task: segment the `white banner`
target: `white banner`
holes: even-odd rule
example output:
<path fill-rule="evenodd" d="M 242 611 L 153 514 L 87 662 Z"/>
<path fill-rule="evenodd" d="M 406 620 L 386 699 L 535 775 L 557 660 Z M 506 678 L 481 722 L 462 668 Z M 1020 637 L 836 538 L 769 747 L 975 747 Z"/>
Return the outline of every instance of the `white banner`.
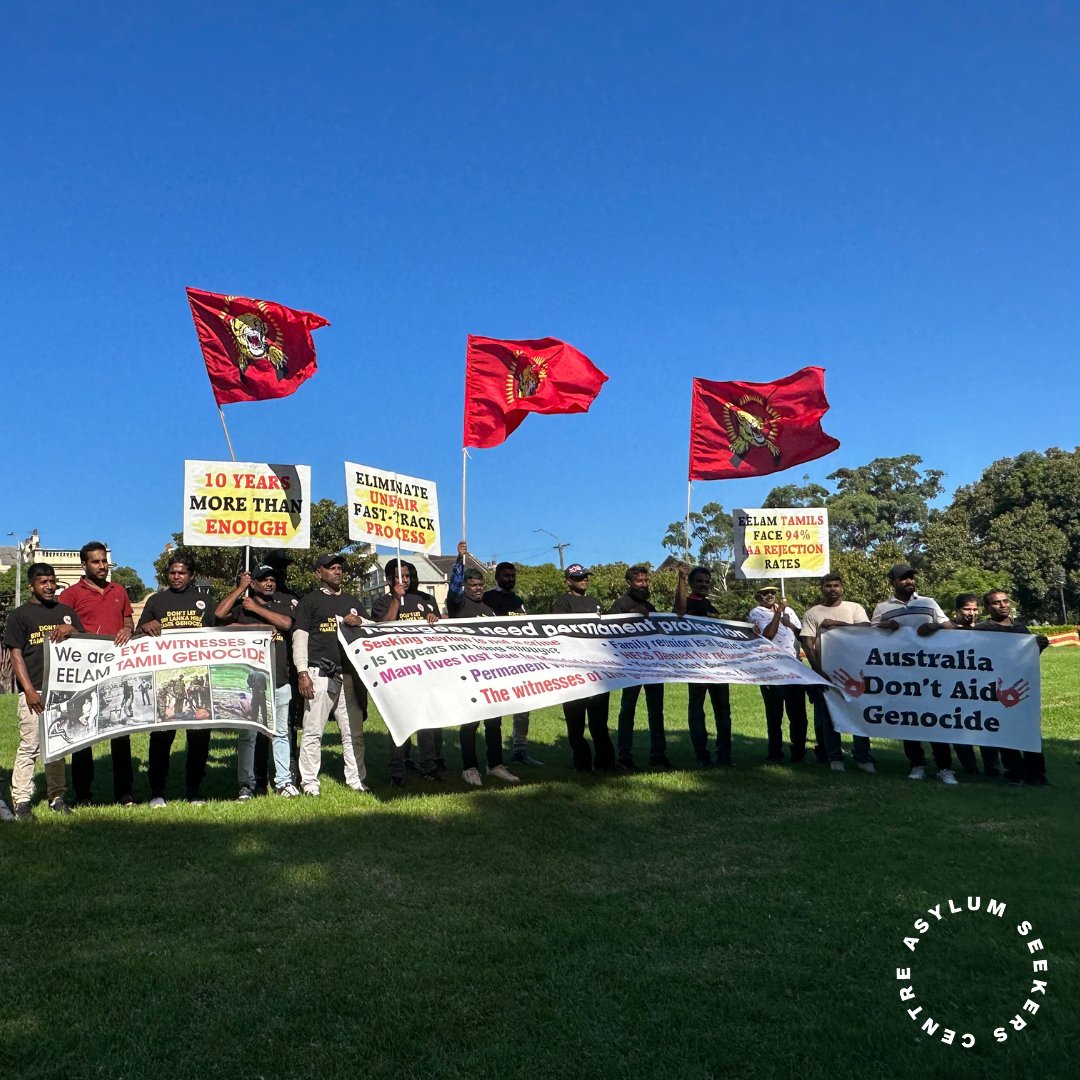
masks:
<path fill-rule="evenodd" d="M 732 510 L 734 562 L 735 577 L 739 579 L 758 579 L 804 577 L 820 577 L 830 571 L 828 513 L 825 508 L 757 508 Z"/>
<path fill-rule="evenodd" d="M 186 546 L 212 546 L 241 547 L 253 544 L 281 548 L 308 548 L 310 544 L 310 467 L 305 465 L 287 465 L 246 462 L 187 460 L 185 466 L 183 541 Z"/>
<path fill-rule="evenodd" d="M 81 748 L 119 735 L 173 728 L 248 728 L 272 735 L 273 714 L 272 630 L 231 628 L 166 631 L 157 637 L 142 635 L 117 648 L 109 637 L 73 635 L 58 645 L 46 640 L 42 747 L 45 761 L 53 761 Z"/>
<path fill-rule="evenodd" d="M 1038 751 L 1040 747 L 1040 677 L 1038 641 L 1034 635 L 944 630 L 921 638 L 911 626 L 892 631 L 871 628 L 837 627 L 823 632 L 819 637 L 823 669 L 845 694 L 830 694 L 829 711 L 837 730 L 872 737 L 960 743 Z"/>
<path fill-rule="evenodd" d="M 397 744 L 420 728 L 435 726 L 449 727 L 554 704 L 636 684 L 668 682 L 695 682 L 829 685 L 809 668 L 755 633 L 748 624 L 655 614 L 646 620 L 630 616 L 544 616 L 535 618 L 442 620 L 432 626 L 417 623 L 367 624 L 338 634 L 356 671 L 370 693 Z"/>
<path fill-rule="evenodd" d="M 428 554 L 440 554 L 439 517 L 436 485 L 430 481 L 345 461 L 346 502 L 350 540 Z"/>

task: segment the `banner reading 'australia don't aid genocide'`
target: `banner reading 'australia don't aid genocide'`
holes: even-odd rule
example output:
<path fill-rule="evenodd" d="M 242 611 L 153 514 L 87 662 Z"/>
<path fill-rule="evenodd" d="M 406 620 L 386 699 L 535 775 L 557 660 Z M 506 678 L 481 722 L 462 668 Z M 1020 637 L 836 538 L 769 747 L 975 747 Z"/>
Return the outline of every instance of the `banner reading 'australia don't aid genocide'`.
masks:
<path fill-rule="evenodd" d="M 421 727 L 448 727 L 551 705 L 632 685 L 663 682 L 701 682 L 829 685 L 812 670 L 755 633 L 748 624 L 656 614 L 644 620 L 636 617 L 543 616 L 538 618 L 442 620 L 432 626 L 418 623 L 370 624 L 338 632 L 343 645 L 397 744 Z"/>
<path fill-rule="evenodd" d="M 830 694 L 829 711 L 837 731 L 891 739 L 972 744 L 1035 751 L 1041 749 L 1039 643 L 1034 636 L 1006 633 L 943 630 L 924 638 L 909 627 L 891 631 L 868 628 L 835 627 L 820 635 L 822 667 L 845 696 Z"/>
<path fill-rule="evenodd" d="M 73 635 L 60 644 L 46 643 L 42 754 L 48 762 L 100 741 L 131 733 L 174 728 L 249 728 L 271 735 L 273 687 L 271 630 L 240 631 L 234 628 L 226 630 L 201 629 L 163 632 L 159 637 L 139 636 L 117 648 L 109 637 Z"/>

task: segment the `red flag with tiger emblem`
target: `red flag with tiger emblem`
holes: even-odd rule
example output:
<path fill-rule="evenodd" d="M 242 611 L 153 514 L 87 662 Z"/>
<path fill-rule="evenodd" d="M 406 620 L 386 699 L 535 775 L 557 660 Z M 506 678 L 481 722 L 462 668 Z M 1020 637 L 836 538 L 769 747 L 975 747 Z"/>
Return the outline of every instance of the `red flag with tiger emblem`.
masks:
<path fill-rule="evenodd" d="M 311 331 L 330 324 L 319 315 L 286 307 L 277 303 L 235 296 L 216 294 L 188 288 L 187 294 L 209 377 L 217 404 L 278 398 L 290 395 L 317 370 L 316 357 Z"/>
<path fill-rule="evenodd" d="M 464 447 L 489 448 L 500 444 L 519 426 L 529 412 L 548 414 L 581 413 L 587 411 L 608 377 L 583 354 L 565 342 L 552 338 L 518 341 L 493 339 L 469 335 L 467 343 L 464 424 Z"/>
<path fill-rule="evenodd" d="M 823 456 L 839 448 L 840 442 L 822 431 L 821 418 L 830 407 L 824 392 L 824 368 L 809 367 L 771 383 L 693 381 L 689 465 L 689 480 L 710 480 L 767 475 Z"/>

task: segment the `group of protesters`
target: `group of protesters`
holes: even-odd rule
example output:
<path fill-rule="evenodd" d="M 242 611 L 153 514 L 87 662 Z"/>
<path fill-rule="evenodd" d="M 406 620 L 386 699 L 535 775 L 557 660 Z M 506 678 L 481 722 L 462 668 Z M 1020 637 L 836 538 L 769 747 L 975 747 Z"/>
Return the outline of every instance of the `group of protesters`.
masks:
<path fill-rule="evenodd" d="M 195 566 L 191 555 L 178 551 L 167 564 L 167 587 L 149 597 L 136 625 L 127 589 L 110 579 L 107 545 L 94 540 L 80 549 L 83 577 L 60 594 L 53 566 L 39 561 L 27 569 L 31 598 L 9 614 L 3 637 L 17 682 L 19 741 L 11 776 L 11 806 L 0 796 L 0 820 L 32 819 L 35 764 L 41 752 L 45 642 L 60 643 L 75 632 L 107 636 L 119 647 L 136 635 L 208 627 L 249 626 L 271 631 L 276 685 L 271 689 L 261 671 L 249 675 L 250 716 L 272 732 L 269 737 L 247 727 L 237 737 L 238 801 L 274 791 L 279 797 L 319 796 L 323 733 L 331 717 L 340 729 L 345 784 L 357 793 L 369 793 L 364 734 L 368 695 L 341 647 L 337 630 L 366 622 L 437 621 L 443 614 L 435 597 L 420 589 L 414 565 L 396 558 L 386 564 L 386 592 L 374 600 L 369 616 L 361 599 L 343 590 L 344 555 L 323 555 L 314 564 L 319 587 L 301 598 L 287 590 L 284 561 L 267 562 L 241 574 L 235 588 L 215 605 L 194 583 Z M 983 596 L 986 618 L 979 620 L 979 597 L 958 595 L 952 618 L 931 598 L 918 595 L 913 567 L 901 563 L 888 572 L 891 594 L 868 616 L 863 606 L 844 599 L 844 583 L 837 573 L 822 577 L 820 602 L 799 617 L 772 583 L 762 584 L 748 617 L 757 634 L 778 649 L 806 659 L 821 674 L 821 635 L 838 626 L 915 627 L 920 635 L 953 628 L 1028 634 L 1027 627 L 1012 619 L 1009 594 L 996 589 Z M 668 758 L 663 683 L 629 686 L 621 691 L 614 743 L 609 728 L 610 692 L 567 701 L 563 707 L 573 765 L 579 773 L 619 775 L 640 771 L 633 752 L 638 699 L 644 691 L 649 735 L 647 767 L 660 772 L 675 768 Z M 836 772 L 846 769 L 843 749 L 821 686 L 761 685 L 767 732 L 766 766 L 819 762 Z M 484 719 L 485 773 L 480 773 L 477 746 L 480 722 L 464 723 L 458 732 L 463 781 L 480 788 L 486 779 L 515 785 L 521 778 L 512 768 L 541 766 L 529 745 L 529 713 L 515 713 L 505 761 L 501 718 Z M 498 563 L 491 589 L 477 563 L 469 565 L 463 540 L 450 577 L 446 616 L 457 619 L 525 616 L 513 563 Z M 713 682 L 689 684 L 686 722 L 697 763 L 701 768 L 734 767 L 729 686 Z M 566 592 L 555 600 L 550 614 L 648 616 L 656 610 L 650 599 L 649 568 L 637 564 L 626 571 L 626 591 L 606 609 L 588 590 L 590 571 L 577 562 L 565 568 Z M 402 788 L 412 773 L 420 784 L 439 787 L 447 773 L 442 728 L 432 726 L 390 749 L 389 783 Z M 982 773 L 1012 783 L 1046 784 L 1043 754 L 981 747 Z M 674 602 L 675 614 L 715 620 L 709 568 L 681 566 Z M 150 733 L 147 766 L 151 808 L 165 807 L 175 727 Z M 201 803 L 212 732 L 198 727 L 187 729 L 184 792 L 187 802 Z M 114 801 L 128 806 L 137 804 L 130 737 L 121 734 L 110 740 Z M 966 774 L 980 772 L 974 746 L 936 742 L 930 745 L 938 781 L 957 784 L 952 752 Z M 88 746 L 71 755 L 71 776 L 76 806 L 93 805 L 94 754 Z M 47 808 L 59 814 L 70 813 L 64 758 L 44 764 Z M 927 762 L 921 741 L 903 741 L 912 780 L 923 780 Z M 869 738 L 854 735 L 851 753 L 857 769 L 876 773 Z M 715 730 L 714 749 L 710 752 L 705 703 L 711 701 Z M 809 745 L 808 703 L 813 707 L 814 746 Z M 783 723 L 787 715 L 790 757 L 784 755 Z"/>

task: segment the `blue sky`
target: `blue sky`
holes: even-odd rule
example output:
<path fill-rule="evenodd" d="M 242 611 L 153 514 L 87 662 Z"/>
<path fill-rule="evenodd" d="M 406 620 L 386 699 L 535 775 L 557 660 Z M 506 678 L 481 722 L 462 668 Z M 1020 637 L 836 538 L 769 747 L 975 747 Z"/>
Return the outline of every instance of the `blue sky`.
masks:
<path fill-rule="evenodd" d="M 659 560 L 665 525 L 684 514 L 691 378 L 769 380 L 811 363 L 823 365 L 832 408 L 823 426 L 843 444 L 833 456 L 767 479 L 695 484 L 694 505 L 756 506 L 773 485 L 911 451 L 946 473 L 950 492 L 1003 455 L 1078 443 L 1071 375 L 1080 342 L 1077 320 L 1080 151 L 1075 137 L 1080 9 L 1065 3 L 999 4 L 458 4 L 190 4 L 170 15 L 154 4 L 26 4 L 6 15 L 0 130 L 0 295 L 5 322 L 7 501 L 0 532 L 39 530 L 48 547 L 106 538 L 117 560 L 144 573 L 180 522 L 184 458 L 228 458 L 184 294 L 185 285 L 264 298 L 324 314 L 333 325 L 316 333 L 320 372 L 288 400 L 225 407 L 238 458 L 312 465 L 314 496 L 344 499 L 344 459 L 437 481 L 447 551 L 459 533 L 464 337 L 562 337 L 586 353 L 611 377 L 588 416 L 530 417 L 501 448 L 474 452 L 469 468 L 469 542 L 478 555 L 533 562 L 556 558 L 543 528 L 569 542 L 568 561 Z"/>

